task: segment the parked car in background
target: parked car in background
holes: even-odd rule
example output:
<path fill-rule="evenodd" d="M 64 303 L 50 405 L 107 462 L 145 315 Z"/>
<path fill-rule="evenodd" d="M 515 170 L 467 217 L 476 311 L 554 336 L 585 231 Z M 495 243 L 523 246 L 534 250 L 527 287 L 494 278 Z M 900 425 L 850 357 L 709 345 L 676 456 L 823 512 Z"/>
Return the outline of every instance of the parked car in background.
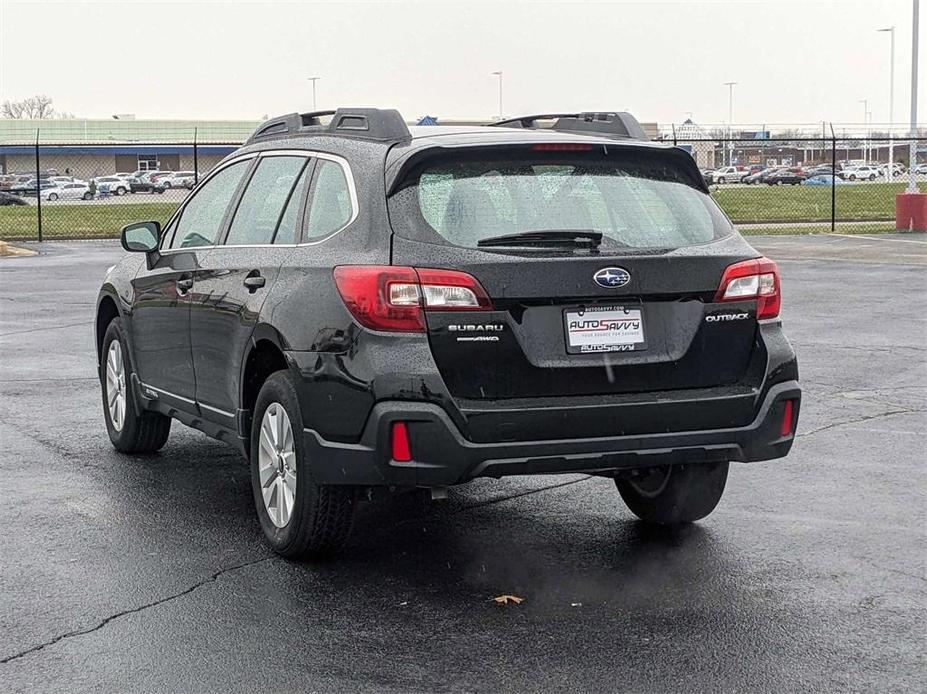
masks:
<path fill-rule="evenodd" d="M 803 185 L 814 186 L 828 186 L 845 184 L 846 182 L 839 177 L 831 174 L 818 174 L 809 177 L 800 183 Z"/>
<path fill-rule="evenodd" d="M 10 174 L 8 179 L 0 186 L 0 190 L 5 190 L 11 192 L 16 192 L 14 189 L 31 181 L 34 180 L 34 175 Z"/>
<path fill-rule="evenodd" d="M 138 176 L 129 180 L 130 192 L 134 193 L 138 192 L 159 193 L 164 193 L 165 187 L 158 182 L 158 175 L 162 172 L 153 171 L 148 172 L 144 172 Z"/>
<path fill-rule="evenodd" d="M 904 165 L 900 162 L 894 162 L 892 165 L 892 172 L 891 177 L 897 177 L 905 173 L 906 169 Z M 887 163 L 877 166 L 883 176 L 888 177 L 888 172 L 889 166 Z"/>
<path fill-rule="evenodd" d="M 774 172 L 765 178 L 764 182 L 768 185 L 781 185 L 785 184 L 792 185 L 796 185 L 801 184 L 806 177 L 803 173 L 786 169 Z"/>
<path fill-rule="evenodd" d="M 738 166 L 725 166 L 711 172 L 710 177 L 710 182 L 720 184 L 735 182 L 739 182 L 750 172 L 746 169 Z"/>
<path fill-rule="evenodd" d="M 93 181 L 98 189 L 104 186 L 106 186 L 110 194 L 120 196 L 125 194 L 130 191 L 130 183 L 121 178 L 114 176 L 104 176 L 94 178 Z"/>
<path fill-rule="evenodd" d="M 21 183 L 11 187 L 10 192 L 17 195 L 28 196 L 35 196 L 39 190 L 44 190 L 48 188 L 55 188 L 56 184 L 47 180 L 38 181 L 34 178 L 24 183 Z"/>
<path fill-rule="evenodd" d="M 163 177 L 159 180 L 166 189 L 177 188 L 181 188 L 192 189 L 195 181 L 195 173 L 192 171 L 180 171 Z"/>
<path fill-rule="evenodd" d="M 922 164 L 918 164 L 915 166 L 914 173 L 917 174 L 927 174 L 927 163 Z"/>
<path fill-rule="evenodd" d="M 877 167 L 868 165 L 863 165 L 848 169 L 845 172 L 845 178 L 850 181 L 863 180 L 868 180 L 873 181 L 882 174 Z"/>
<path fill-rule="evenodd" d="M 742 179 L 742 182 L 749 185 L 764 183 L 766 177 L 780 170 L 779 167 L 769 167 L 750 174 L 746 176 Z"/>
<path fill-rule="evenodd" d="M 0 206 L 19 206 L 28 205 L 28 203 L 18 196 L 5 192 L 0 191 Z"/>
<path fill-rule="evenodd" d="M 823 165 L 818 165 L 806 168 L 804 172 L 807 177 L 812 177 L 822 175 L 836 175 L 838 178 L 843 179 L 843 174 L 841 170 L 834 171 L 833 167 L 827 163 Z"/>
<path fill-rule="evenodd" d="M 83 182 L 71 182 L 69 183 L 61 183 L 54 187 L 42 190 L 40 194 L 42 199 L 52 202 L 59 200 L 76 200 L 78 199 L 89 200 L 93 198 L 94 194 L 87 183 Z"/>

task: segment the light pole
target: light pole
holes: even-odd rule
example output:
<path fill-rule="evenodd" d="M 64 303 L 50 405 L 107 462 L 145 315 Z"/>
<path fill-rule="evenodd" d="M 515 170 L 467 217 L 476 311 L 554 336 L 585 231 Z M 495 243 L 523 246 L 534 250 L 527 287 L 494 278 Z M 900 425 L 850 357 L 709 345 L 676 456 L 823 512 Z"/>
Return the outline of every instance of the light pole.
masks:
<path fill-rule="evenodd" d="M 893 174 L 893 118 L 894 96 L 894 77 L 895 55 L 895 26 L 890 26 L 892 27 L 876 30 L 880 33 L 889 32 L 891 37 L 890 48 L 890 88 L 889 111 L 889 126 L 890 130 L 889 135 L 889 152 L 887 172 L 887 180 L 891 181 Z"/>
<path fill-rule="evenodd" d="M 917 119 L 917 102 L 918 66 L 919 18 L 919 0 L 913 0 L 912 54 L 911 83 L 910 135 L 909 154 L 909 182 L 906 192 L 911 194 L 919 192 L 915 181 L 916 154 L 917 148 L 916 141 L 912 138 L 916 137 Z"/>
<path fill-rule="evenodd" d="M 503 73 L 502 69 L 497 71 L 493 71 L 491 74 L 498 77 L 498 120 L 504 120 L 503 111 Z"/>
<path fill-rule="evenodd" d="M 864 108 L 863 115 L 864 115 L 863 124 L 868 136 L 868 98 L 864 99 L 860 99 L 859 102 L 863 104 Z M 864 140 L 862 148 L 864 163 L 868 164 L 869 155 L 868 150 L 868 141 Z"/>
<path fill-rule="evenodd" d="M 321 77 L 309 77 L 306 79 L 312 83 L 313 112 L 317 110 L 316 89 L 316 85 L 317 81 L 321 79 Z"/>
<path fill-rule="evenodd" d="M 728 165 L 732 165 L 732 144 L 731 140 L 732 136 L 733 108 L 733 87 L 739 83 L 735 82 L 726 82 L 725 85 L 729 87 L 729 107 L 728 130 Z"/>

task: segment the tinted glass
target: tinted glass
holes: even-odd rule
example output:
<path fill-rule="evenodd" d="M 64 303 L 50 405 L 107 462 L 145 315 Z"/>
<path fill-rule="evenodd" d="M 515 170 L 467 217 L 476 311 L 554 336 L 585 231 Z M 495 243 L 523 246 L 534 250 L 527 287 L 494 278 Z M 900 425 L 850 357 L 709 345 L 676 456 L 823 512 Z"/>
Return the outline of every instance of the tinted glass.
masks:
<path fill-rule="evenodd" d="M 602 248 L 672 248 L 707 242 L 731 233 L 731 226 L 709 196 L 701 190 L 697 172 L 681 165 L 675 156 L 650 152 L 604 151 L 598 148 L 589 152 L 522 154 L 504 157 L 490 151 L 463 153 L 425 163 L 390 201 L 391 218 L 397 218 L 398 234 L 433 240 L 435 234 L 458 246 L 476 247 L 479 240 L 500 235 L 542 230 L 590 230 L 603 233 Z"/>
<path fill-rule="evenodd" d="M 171 248 L 183 248 L 213 245 L 220 230 L 223 217 L 241 179 L 252 161 L 246 160 L 227 167 L 214 176 L 189 200 L 176 226 Z"/>
<path fill-rule="evenodd" d="M 273 244 L 290 244 L 297 243 L 299 238 L 299 221 L 298 216 L 301 202 L 305 195 L 307 180 L 312 170 L 312 165 L 307 165 L 303 170 L 291 194 L 278 227 Z"/>
<path fill-rule="evenodd" d="M 306 162 L 306 157 L 273 156 L 263 158 L 250 180 L 236 212 L 225 243 L 227 245 L 271 244 L 275 230 L 293 186 Z"/>
<path fill-rule="evenodd" d="M 348 184 L 341 166 L 334 161 L 319 159 L 316 168 L 316 181 L 311 203 L 306 231 L 307 239 L 318 239 L 338 230 L 348 223 L 352 215 L 352 204 Z"/>

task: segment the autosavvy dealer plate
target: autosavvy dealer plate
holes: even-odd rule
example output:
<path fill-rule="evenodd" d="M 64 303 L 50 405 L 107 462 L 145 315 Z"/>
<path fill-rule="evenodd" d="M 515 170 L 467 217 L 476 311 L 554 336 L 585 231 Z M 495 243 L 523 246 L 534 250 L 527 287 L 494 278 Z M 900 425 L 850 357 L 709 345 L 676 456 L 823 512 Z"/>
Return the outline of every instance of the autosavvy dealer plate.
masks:
<path fill-rule="evenodd" d="M 633 351 L 646 349 L 642 312 L 641 307 L 625 306 L 612 306 L 608 307 L 583 307 L 564 310 L 564 316 L 567 352 L 571 354 L 627 351 Z"/>

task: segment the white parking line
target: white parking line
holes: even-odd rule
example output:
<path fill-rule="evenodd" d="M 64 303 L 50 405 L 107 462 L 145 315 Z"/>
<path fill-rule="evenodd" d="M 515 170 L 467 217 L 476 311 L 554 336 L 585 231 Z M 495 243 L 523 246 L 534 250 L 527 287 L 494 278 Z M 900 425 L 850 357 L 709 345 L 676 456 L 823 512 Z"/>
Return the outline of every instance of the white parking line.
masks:
<path fill-rule="evenodd" d="M 923 241 L 910 239 L 886 238 L 873 237 L 856 234 L 826 233 L 830 236 L 837 236 L 847 238 L 872 240 L 876 241 L 893 242 L 912 243 L 922 245 L 927 245 L 927 240 Z"/>

